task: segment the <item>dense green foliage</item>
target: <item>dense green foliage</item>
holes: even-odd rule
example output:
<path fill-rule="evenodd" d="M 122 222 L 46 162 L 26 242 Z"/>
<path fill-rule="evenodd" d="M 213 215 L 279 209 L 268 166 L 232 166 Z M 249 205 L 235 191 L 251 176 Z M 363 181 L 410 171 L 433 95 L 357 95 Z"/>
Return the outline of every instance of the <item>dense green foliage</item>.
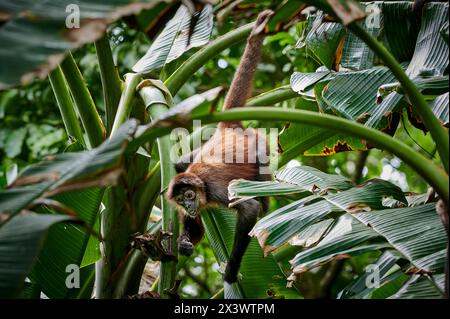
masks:
<path fill-rule="evenodd" d="M 22 245 L 29 248 L 28 260 L 17 260 L 15 277 L 5 275 L 7 253 L 0 253 L 0 282 L 0 297 L 27 297 L 29 290 L 53 298 L 123 298 L 148 290 L 166 299 L 179 278 L 181 285 L 177 292 L 184 298 L 399 298 L 419 297 L 440 298 L 444 292 L 444 265 L 447 238 L 434 205 L 442 195 L 434 183 L 448 184 L 447 163 L 441 156 L 440 129 L 448 136 L 448 25 L 445 21 L 448 3 L 428 4 L 419 23 L 412 19 L 410 2 L 377 2 L 382 25 L 374 28 L 350 21 L 347 27 L 336 20 L 324 19 L 325 14 L 342 18 L 342 12 L 323 1 L 309 1 L 324 11 L 299 12 L 304 9 L 297 1 L 245 1 L 203 6 L 198 20 L 192 19 L 178 3 L 158 3 L 140 13 L 117 20 L 107 28 L 106 38 L 111 50 L 92 40 L 78 48 L 60 65 L 73 101 L 64 107 L 55 98 L 59 90 L 46 78 L 0 92 L 0 236 L 6 251 L 15 251 Z M 248 105 L 292 111 L 292 122 L 275 117 L 256 120 L 258 109 L 242 109 L 245 126 L 279 129 L 279 159 L 285 167 L 277 167 L 276 181 L 268 183 L 237 182 L 228 189 L 235 199 L 261 195 L 270 196 L 270 211 L 252 230 L 253 241 L 244 259 L 239 283 L 224 288 L 220 269 L 227 260 L 233 237 L 234 216 L 223 210 L 202 212 L 207 234 L 189 258 L 180 257 L 178 261 L 149 259 L 131 243 L 136 233 L 179 232 L 174 211 L 162 196 L 174 171 L 167 155 L 172 142 L 155 123 L 180 119 L 189 125 L 191 119 L 200 118 L 215 122 L 223 101 L 223 93 L 185 104 L 182 109 L 168 110 L 194 96 L 205 96 L 217 87 L 227 88 L 240 61 L 247 33 L 238 28 L 253 21 L 257 13 L 266 8 L 274 9 L 275 15 L 268 27 L 262 57 L 257 69 L 252 94 L 260 104 L 249 100 Z M 388 48 L 396 64 L 418 86 L 410 88 L 398 79 L 393 68 L 356 37 L 359 27 Z M 385 152 L 383 145 L 374 147 L 368 127 L 387 133 L 404 148 L 417 153 L 417 158 L 402 159 L 405 153 Z M 328 123 L 314 125 L 302 119 L 303 111 L 314 120 L 314 114 L 326 114 L 358 124 L 353 135 L 343 129 L 338 132 Z M 71 123 L 83 130 L 86 144 L 67 134 L 68 120 L 60 118 L 62 107 L 75 109 L 78 118 Z M 81 265 L 81 289 L 68 289 L 64 283 L 68 264 Z M 378 264 L 381 274 L 381 288 L 364 287 L 367 265 Z M 105 96 L 113 92 L 118 99 L 120 89 L 122 93 L 116 120 L 111 119 Z M 417 101 L 411 98 L 411 89 L 430 107 L 435 126 L 424 120 Z M 112 56 L 123 87 L 114 87 L 119 81 L 107 84 L 100 71 L 112 78 L 118 76 L 100 56 Z M 264 104 L 264 93 L 280 87 L 290 94 L 288 99 L 274 93 L 276 103 Z M 97 113 L 102 122 L 87 122 L 83 96 L 93 100 L 91 114 Z M 202 59 L 206 61 L 186 78 L 180 71 Z M 429 166 L 429 175 L 406 164 L 405 160 Z M 22 222 L 24 241 L 17 242 L 11 234 Z M 68 67 L 75 60 L 83 79 L 76 79 Z M 160 79 L 164 84 L 147 84 L 136 87 L 140 79 Z M 223 49 L 213 49 L 231 35 L 237 38 Z M 191 32 L 192 46 L 182 46 L 186 36 L 180 29 Z M 177 92 L 164 90 L 176 81 L 183 83 Z M 430 185 L 437 189 L 436 197 L 426 198 Z M 0 81 L 12 81 L 19 76 L 3 76 Z M 392 37 L 393 32 L 404 32 L 404 38 Z M 130 80 L 137 64 L 141 73 Z M 401 236 L 406 228 L 415 236 Z M 401 26 L 399 16 L 410 21 Z M 428 42 L 428 47 L 421 45 L 421 36 Z M 30 279 L 23 290 L 25 277 Z M 93 292 L 94 277 L 98 285 Z M 429 47 L 436 48 L 432 56 Z"/>

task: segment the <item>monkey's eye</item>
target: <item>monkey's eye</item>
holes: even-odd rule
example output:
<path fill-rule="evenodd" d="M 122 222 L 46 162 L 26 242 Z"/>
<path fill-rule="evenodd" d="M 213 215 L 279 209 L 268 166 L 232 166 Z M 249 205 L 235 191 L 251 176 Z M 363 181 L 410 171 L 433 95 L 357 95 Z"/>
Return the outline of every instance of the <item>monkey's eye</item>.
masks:
<path fill-rule="evenodd" d="M 183 196 L 177 196 L 175 199 L 177 203 L 182 203 L 183 201 Z"/>
<path fill-rule="evenodd" d="M 186 199 L 187 199 L 191 200 L 195 198 L 195 194 L 196 195 L 194 191 L 190 190 L 187 190 L 184 194 Z"/>

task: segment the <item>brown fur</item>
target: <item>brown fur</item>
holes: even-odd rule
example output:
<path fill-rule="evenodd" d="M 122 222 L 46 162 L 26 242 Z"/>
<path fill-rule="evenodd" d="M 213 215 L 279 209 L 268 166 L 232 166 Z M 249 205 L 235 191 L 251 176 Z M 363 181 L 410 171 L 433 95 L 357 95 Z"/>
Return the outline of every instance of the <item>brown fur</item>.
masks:
<path fill-rule="evenodd" d="M 223 109 L 226 110 L 237 107 L 241 107 L 245 105 L 246 101 L 250 96 L 252 88 L 252 81 L 256 70 L 257 64 L 260 58 L 262 49 L 262 44 L 265 37 L 264 30 L 268 21 L 273 14 L 271 10 L 266 10 L 259 15 L 255 23 L 255 25 L 249 37 L 238 69 L 235 74 L 229 90 L 225 99 Z M 227 127 L 242 126 L 240 122 L 221 122 L 217 127 Z"/>
<path fill-rule="evenodd" d="M 185 230 L 178 240 L 180 253 L 189 255 L 193 251 L 193 246 L 203 235 L 203 227 L 198 216 L 187 216 L 185 209 L 173 200 L 174 197 L 183 193 L 187 187 L 195 191 L 196 198 L 200 198 L 201 208 L 213 205 L 222 205 L 226 207 L 229 205 L 228 190 L 228 183 L 235 179 L 258 180 L 271 180 L 271 174 L 261 174 L 260 169 L 262 165 L 259 160 L 263 154 L 258 153 L 262 144 L 267 148 L 265 136 L 259 135 L 257 131 L 252 129 L 245 130 L 240 122 L 221 122 L 213 136 L 201 148 L 200 152 L 194 150 L 193 163 L 186 166 L 176 164 L 178 172 L 185 170 L 174 177 L 169 186 L 167 197 L 175 203 L 182 214 L 182 220 L 185 226 Z M 252 81 L 261 52 L 262 43 L 265 36 L 263 32 L 266 24 L 273 13 L 266 11 L 259 15 L 247 43 L 241 62 L 232 82 L 224 103 L 225 110 L 235 107 L 243 106 L 250 94 Z M 242 257 L 250 241 L 248 234 L 255 223 L 258 216 L 267 209 L 267 201 L 263 199 L 251 199 L 236 206 L 238 217 L 234 245 L 225 274 L 225 280 L 230 283 L 235 282 Z"/>

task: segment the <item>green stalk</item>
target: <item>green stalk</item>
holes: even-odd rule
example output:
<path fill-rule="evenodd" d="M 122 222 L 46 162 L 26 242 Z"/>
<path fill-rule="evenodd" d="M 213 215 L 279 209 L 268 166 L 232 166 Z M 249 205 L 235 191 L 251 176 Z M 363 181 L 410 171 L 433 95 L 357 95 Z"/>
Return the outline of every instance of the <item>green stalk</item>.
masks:
<path fill-rule="evenodd" d="M 280 102 L 290 99 L 294 98 L 299 97 L 299 94 L 295 92 L 291 89 L 289 85 L 287 85 L 269 91 L 261 94 L 257 96 L 253 97 L 247 101 L 246 106 L 272 106 Z"/>
<path fill-rule="evenodd" d="M 151 86 L 143 86 L 139 92 L 148 110 L 152 123 L 166 114 L 171 103 L 170 99 L 159 87 Z M 171 160 L 171 152 L 172 142 L 169 135 L 157 138 L 158 149 L 161 168 L 161 189 L 165 190 L 168 186 L 171 180 L 176 174 L 174 166 Z M 167 200 L 163 193 L 161 197 L 162 223 L 162 231 L 173 233 L 169 244 L 173 253 L 177 255 L 177 241 L 179 230 L 179 226 L 178 217 L 176 211 Z M 162 298 L 167 298 L 166 290 L 172 289 L 175 283 L 177 261 L 162 261 L 160 265 L 160 270 L 158 292 Z"/>
<path fill-rule="evenodd" d="M 119 103 L 122 89 L 122 83 L 116 66 L 114 63 L 108 38 L 105 33 L 103 37 L 95 42 L 95 46 L 100 69 L 100 71 L 106 114 L 106 129 L 109 134 L 111 131 L 112 127 Z"/>
<path fill-rule="evenodd" d="M 67 134 L 72 137 L 77 141 L 85 148 L 86 148 L 85 142 L 82 130 L 76 114 L 74 106 L 66 83 L 62 72 L 60 67 L 58 66 L 53 72 L 49 74 L 49 78 L 62 118 Z"/>
<path fill-rule="evenodd" d="M 447 173 L 431 161 L 402 142 L 390 136 L 375 129 L 367 127 L 359 123 L 335 116 L 310 111 L 302 110 L 282 109 L 274 107 L 247 107 L 233 109 L 224 112 L 193 116 L 192 119 L 199 119 L 205 124 L 223 121 L 254 120 L 279 121 L 287 121 L 317 126 L 332 130 L 337 132 L 349 134 L 363 139 L 380 148 L 391 152 L 413 168 L 419 174 L 432 186 L 448 206 L 449 200 L 449 179 Z M 142 143 L 149 139 L 153 139 L 157 137 L 169 133 L 171 128 L 160 128 L 152 129 L 144 133 L 136 139 L 135 143 Z"/>
<path fill-rule="evenodd" d="M 161 169 L 161 189 L 165 190 L 168 186 L 171 180 L 176 174 L 174 166 L 170 159 L 171 144 L 170 137 L 167 135 L 157 139 Z M 176 251 L 179 225 L 177 215 L 175 210 L 166 199 L 164 195 L 161 195 L 161 208 L 163 213 L 162 222 L 162 230 L 166 232 L 172 232 L 171 246 L 174 253 L 176 254 Z M 165 290 L 172 288 L 175 282 L 176 270 L 177 261 L 162 261 L 160 267 L 160 281 L 158 289 L 159 294 L 164 298 L 166 297 Z M 152 121 L 164 115 L 168 111 L 168 107 L 166 105 L 157 103 L 151 106 L 149 111 Z"/>
<path fill-rule="evenodd" d="M 136 215 L 137 222 L 136 224 L 137 228 L 136 231 L 140 233 L 146 233 L 150 213 L 160 192 L 160 184 L 161 176 L 158 162 L 153 168 L 147 177 L 143 185 L 139 186 L 133 196 L 132 202 Z M 139 287 L 143 271 L 148 258 L 143 255 L 141 251 L 136 250 L 132 252 L 130 257 L 123 268 L 123 271 L 117 281 L 114 292 L 114 298 L 120 298 L 138 293 Z"/>
<path fill-rule="evenodd" d="M 404 91 L 410 99 L 413 108 L 420 116 L 425 126 L 430 132 L 436 145 L 443 165 L 447 173 L 449 170 L 449 135 L 435 116 L 427 102 L 411 80 L 405 73 L 400 65 L 388 50 L 384 46 L 381 42 L 377 41 L 374 37 L 369 34 L 359 25 L 355 21 L 346 27 L 367 44 L 390 69 L 400 83 Z"/>
<path fill-rule="evenodd" d="M 188 59 L 165 81 L 165 85 L 174 97 L 178 91 L 187 80 L 199 69 L 207 62 L 222 51 L 236 43 L 245 39 L 249 34 L 254 25 L 254 21 L 228 33 L 211 42 L 193 55 Z"/>
<path fill-rule="evenodd" d="M 269 91 L 261 94 L 252 98 L 248 100 L 246 106 L 264 106 L 273 105 L 286 100 L 294 98 L 299 97 L 298 93 L 294 92 L 289 85 L 287 85 Z M 325 131 L 320 135 L 301 142 L 284 151 L 283 153 L 278 156 L 277 165 L 278 167 L 282 167 L 290 161 L 306 151 L 321 141 L 336 134 L 330 131 Z"/>
<path fill-rule="evenodd" d="M 148 259 L 141 251 L 137 250 L 132 250 L 130 254 L 129 258 L 120 275 L 117 280 L 114 292 L 113 298 L 118 299 L 126 297 L 134 294 L 138 292 L 141 279 L 146 263 Z"/>
<path fill-rule="evenodd" d="M 91 147 L 95 147 L 99 145 L 104 141 L 105 135 L 105 129 L 85 82 L 80 71 L 77 66 L 73 57 L 70 53 L 67 57 L 61 64 L 61 69 L 65 77 L 73 97 L 74 101 L 82 122 Z"/>
<path fill-rule="evenodd" d="M 152 168 L 150 172 L 143 183 L 138 189 L 135 196 L 136 204 L 137 225 L 145 225 L 144 230 L 147 226 L 149 216 L 156 200 L 160 193 L 161 187 L 161 175 L 160 162 L 157 162 Z"/>
<path fill-rule="evenodd" d="M 102 258 L 97 262 L 96 275 L 96 298 L 100 299 L 117 298 L 122 298 L 127 294 L 133 294 L 137 292 L 140 277 L 146 260 L 130 250 L 130 244 L 134 233 L 139 232 L 144 233 L 148 221 L 143 216 L 148 216 L 149 210 L 142 212 L 137 208 L 147 208 L 143 205 L 139 206 L 140 198 L 136 198 L 137 193 L 141 190 L 142 182 L 146 178 L 150 159 L 136 154 L 135 151 L 126 154 L 126 171 L 122 176 L 120 183 L 107 189 L 104 199 L 105 209 L 101 217 L 101 232 L 103 240 L 101 247 Z M 131 112 L 137 109 L 135 96 L 136 88 L 141 78 L 139 74 L 129 74 L 126 78 L 126 85 L 121 97 L 116 117 L 111 132 L 111 137 L 128 118 Z M 146 114 L 142 111 L 140 115 L 134 115 L 138 120 L 143 121 Z M 159 192 L 159 188 L 153 195 L 153 202 Z M 152 201 L 152 197 L 148 197 L 148 202 Z"/>
<path fill-rule="evenodd" d="M 126 265 L 129 249 L 131 230 L 131 215 L 128 209 L 129 205 L 126 205 L 127 195 L 126 189 L 121 185 L 117 185 L 106 189 L 102 202 L 105 203 L 105 209 L 100 216 L 101 220 L 100 230 L 103 239 L 100 245 L 101 259 L 96 263 L 95 296 L 96 299 L 105 299 L 118 298 L 116 292 L 118 280 L 123 276 L 124 265 Z"/>
<path fill-rule="evenodd" d="M 313 125 L 333 130 L 337 132 L 347 133 L 364 139 L 376 146 L 382 149 L 387 150 L 397 156 L 414 169 L 431 185 L 448 205 L 449 201 L 449 179 L 447 173 L 432 162 L 402 142 L 386 134 L 358 123 L 334 116 L 310 111 L 300 110 L 286 110 L 278 108 L 268 107 L 250 107 L 246 108 L 239 108 L 220 113 L 216 113 L 193 117 L 193 119 L 199 119 L 206 123 L 225 121 L 246 120 L 282 120 Z"/>
<path fill-rule="evenodd" d="M 125 89 L 122 93 L 112 129 L 111 130 L 111 134 L 112 136 L 127 119 L 128 119 L 132 109 L 133 103 L 132 103 L 136 92 L 136 88 L 142 78 L 141 74 L 130 73 L 126 75 L 125 85 Z"/>

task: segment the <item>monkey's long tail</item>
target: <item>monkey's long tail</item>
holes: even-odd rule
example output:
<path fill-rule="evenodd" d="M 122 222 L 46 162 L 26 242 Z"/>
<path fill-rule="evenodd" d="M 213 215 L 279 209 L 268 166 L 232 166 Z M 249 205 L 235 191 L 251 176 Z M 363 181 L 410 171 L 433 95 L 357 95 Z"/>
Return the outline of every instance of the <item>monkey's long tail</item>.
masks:
<path fill-rule="evenodd" d="M 261 55 L 263 41 L 265 37 L 265 27 L 270 18 L 273 14 L 273 11 L 269 10 L 265 10 L 258 15 L 256 22 L 248 39 L 243 56 L 242 57 L 238 68 L 235 74 L 229 90 L 226 96 L 223 109 L 225 110 L 244 105 L 251 92 L 252 84 L 253 79 L 257 64 Z"/>

